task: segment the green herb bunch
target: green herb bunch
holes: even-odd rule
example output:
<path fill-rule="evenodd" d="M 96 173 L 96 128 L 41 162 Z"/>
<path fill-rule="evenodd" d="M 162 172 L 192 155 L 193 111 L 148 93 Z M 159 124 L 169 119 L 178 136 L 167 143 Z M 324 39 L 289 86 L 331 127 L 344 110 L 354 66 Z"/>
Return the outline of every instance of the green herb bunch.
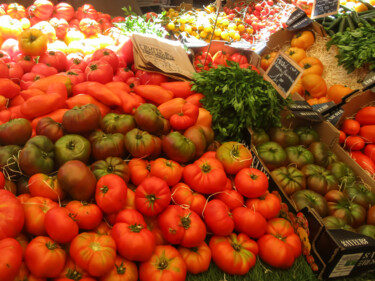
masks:
<path fill-rule="evenodd" d="M 194 78 L 192 90 L 204 94 L 204 98 L 201 101 L 203 105 L 212 115 L 212 126 L 215 132 L 215 137 L 221 141 L 242 141 L 244 132 L 248 127 L 253 129 L 260 128 L 267 129 L 272 126 L 281 126 L 281 120 L 280 111 L 292 101 L 289 99 L 283 99 L 269 82 L 264 80 L 263 77 L 253 70 L 239 67 L 238 63 L 228 62 L 229 67 L 222 66 L 198 73 L 194 74 Z"/>
<path fill-rule="evenodd" d="M 158 16 L 153 18 L 153 20 L 147 20 L 145 15 L 141 16 L 137 16 L 134 12 L 131 11 L 131 7 L 128 8 L 124 7 L 123 9 L 125 13 L 126 17 L 124 22 L 115 23 L 115 26 L 119 28 L 123 34 L 128 36 L 135 32 L 145 34 L 155 35 L 159 37 L 165 37 L 168 33 L 163 26 L 165 19 L 165 12 L 161 14 L 158 14 Z"/>
<path fill-rule="evenodd" d="M 331 40 L 326 44 L 328 51 L 332 45 L 337 45 L 339 53 L 336 57 L 338 58 L 338 65 L 342 65 L 347 71 L 347 73 L 351 73 L 356 69 L 366 66 L 371 70 L 375 68 L 375 27 L 369 24 L 364 25 L 362 24 L 358 29 L 339 32 L 332 36 Z"/>

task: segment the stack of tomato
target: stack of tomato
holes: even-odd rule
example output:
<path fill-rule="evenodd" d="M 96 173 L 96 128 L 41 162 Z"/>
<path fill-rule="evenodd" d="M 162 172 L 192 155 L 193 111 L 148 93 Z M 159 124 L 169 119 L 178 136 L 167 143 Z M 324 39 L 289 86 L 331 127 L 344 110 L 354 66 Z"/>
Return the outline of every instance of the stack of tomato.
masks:
<path fill-rule="evenodd" d="M 342 122 L 340 133 L 340 142 L 343 146 L 343 147 L 349 151 L 351 156 L 364 170 L 369 172 L 372 177 L 375 175 L 375 119 L 374 121 L 375 113 L 375 106 L 367 106 L 362 108 L 356 113 L 355 118 L 348 118 Z"/>
<path fill-rule="evenodd" d="M 328 228 L 333 229 L 345 229 L 357 232 L 375 238 L 375 194 L 372 189 L 360 180 L 349 166 L 342 162 L 338 158 L 330 149 L 328 145 L 321 141 L 317 132 L 310 127 L 299 127 L 293 130 L 288 128 L 272 128 L 267 135 L 264 131 L 256 132 L 254 137 L 257 151 L 260 157 L 271 171 L 271 175 L 274 179 L 295 204 L 298 210 L 308 206 L 315 209 L 322 218 Z"/>

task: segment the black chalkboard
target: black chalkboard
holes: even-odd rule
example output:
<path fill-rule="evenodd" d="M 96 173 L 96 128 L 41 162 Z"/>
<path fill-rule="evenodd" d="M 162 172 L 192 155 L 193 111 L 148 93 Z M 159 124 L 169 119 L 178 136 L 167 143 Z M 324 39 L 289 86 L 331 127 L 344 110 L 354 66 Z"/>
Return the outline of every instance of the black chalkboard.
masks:
<path fill-rule="evenodd" d="M 338 0 L 315 0 L 313 4 L 312 16 L 310 17 L 314 18 L 323 17 L 334 14 L 337 14 L 338 8 L 339 10 L 339 5 L 340 1 Z"/>
<path fill-rule="evenodd" d="M 280 92 L 280 89 L 284 95 L 287 95 L 292 88 L 293 85 L 302 73 L 303 71 L 297 64 L 283 54 L 279 53 L 272 65 L 270 67 L 266 74 L 270 81 L 274 83 Z"/>

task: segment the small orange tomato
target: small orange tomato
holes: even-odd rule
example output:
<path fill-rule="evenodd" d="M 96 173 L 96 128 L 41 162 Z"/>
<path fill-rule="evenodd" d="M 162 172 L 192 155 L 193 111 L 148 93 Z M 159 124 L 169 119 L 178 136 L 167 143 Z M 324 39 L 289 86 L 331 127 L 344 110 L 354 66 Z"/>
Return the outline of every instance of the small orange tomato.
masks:
<path fill-rule="evenodd" d="M 346 86 L 338 84 L 335 84 L 330 87 L 327 92 L 327 96 L 333 101 L 337 104 L 341 102 L 343 97 L 352 92 L 353 90 Z"/>
<path fill-rule="evenodd" d="M 345 119 L 343 123 L 342 122 L 341 130 L 345 132 L 348 135 L 356 135 L 359 133 L 360 129 L 360 124 L 357 120 L 351 119 Z"/>
<path fill-rule="evenodd" d="M 263 70 L 266 71 L 270 65 L 271 65 L 277 54 L 277 52 L 271 52 L 271 53 L 263 55 L 261 59 L 261 61 L 260 65 Z"/>
<path fill-rule="evenodd" d="M 320 98 L 325 96 L 327 92 L 327 86 L 325 81 L 320 75 L 314 74 L 309 74 L 302 77 L 302 84 L 305 89 L 308 93 L 310 97 L 315 98 Z M 329 95 L 328 98 L 330 99 Z"/>
<path fill-rule="evenodd" d="M 339 143 L 342 144 L 345 142 L 346 136 L 345 131 L 344 133 L 341 129 L 339 132 L 340 132 L 339 139 Z"/>
<path fill-rule="evenodd" d="M 301 48 L 295 47 L 290 47 L 285 53 L 292 59 L 298 63 L 304 58 L 307 56 L 305 50 Z"/>
<path fill-rule="evenodd" d="M 313 32 L 308 30 L 304 31 L 302 31 L 295 34 L 292 39 L 291 42 L 291 46 L 301 48 L 305 50 L 312 46 L 313 45 L 315 41 L 315 37 Z"/>
<path fill-rule="evenodd" d="M 324 68 L 322 63 L 318 58 L 312 57 L 304 57 L 299 63 L 299 64 L 304 70 L 303 75 L 311 74 L 315 74 L 322 75 L 323 71 Z"/>

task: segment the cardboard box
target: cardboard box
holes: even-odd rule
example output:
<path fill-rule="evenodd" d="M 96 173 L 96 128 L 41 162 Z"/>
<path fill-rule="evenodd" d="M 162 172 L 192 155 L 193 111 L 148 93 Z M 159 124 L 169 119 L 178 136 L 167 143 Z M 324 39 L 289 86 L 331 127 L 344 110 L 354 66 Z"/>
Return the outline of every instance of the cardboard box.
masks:
<path fill-rule="evenodd" d="M 269 171 L 259 157 L 254 146 L 252 146 L 254 157 L 255 168 L 261 167 L 261 170 L 266 173 L 270 181 L 270 190 L 275 189 L 280 193 L 283 201 L 288 205 L 290 210 L 297 212 L 302 212 L 308 220 L 310 233 L 309 238 L 311 245 L 311 254 L 314 258 L 315 262 L 318 266 L 317 277 L 322 279 L 349 276 L 354 276 L 364 272 L 375 268 L 375 240 L 369 237 L 348 231 L 344 230 L 328 230 L 324 225 L 322 219 L 315 210 L 308 207 L 301 210 L 298 210 L 295 204 L 277 184 Z M 357 164 L 343 149 L 338 143 L 339 132 L 332 124 L 326 121 L 318 123 L 309 123 L 305 120 L 299 119 L 289 119 L 283 118 L 283 125 L 287 127 L 294 128 L 298 126 L 310 126 L 319 133 L 322 142 L 326 143 L 342 162 L 346 164 L 355 171 L 356 175 L 362 179 L 367 184 L 373 188 L 375 185 L 371 185 L 373 180 L 365 175 L 363 171 Z M 289 112 L 283 112 L 285 116 Z"/>

